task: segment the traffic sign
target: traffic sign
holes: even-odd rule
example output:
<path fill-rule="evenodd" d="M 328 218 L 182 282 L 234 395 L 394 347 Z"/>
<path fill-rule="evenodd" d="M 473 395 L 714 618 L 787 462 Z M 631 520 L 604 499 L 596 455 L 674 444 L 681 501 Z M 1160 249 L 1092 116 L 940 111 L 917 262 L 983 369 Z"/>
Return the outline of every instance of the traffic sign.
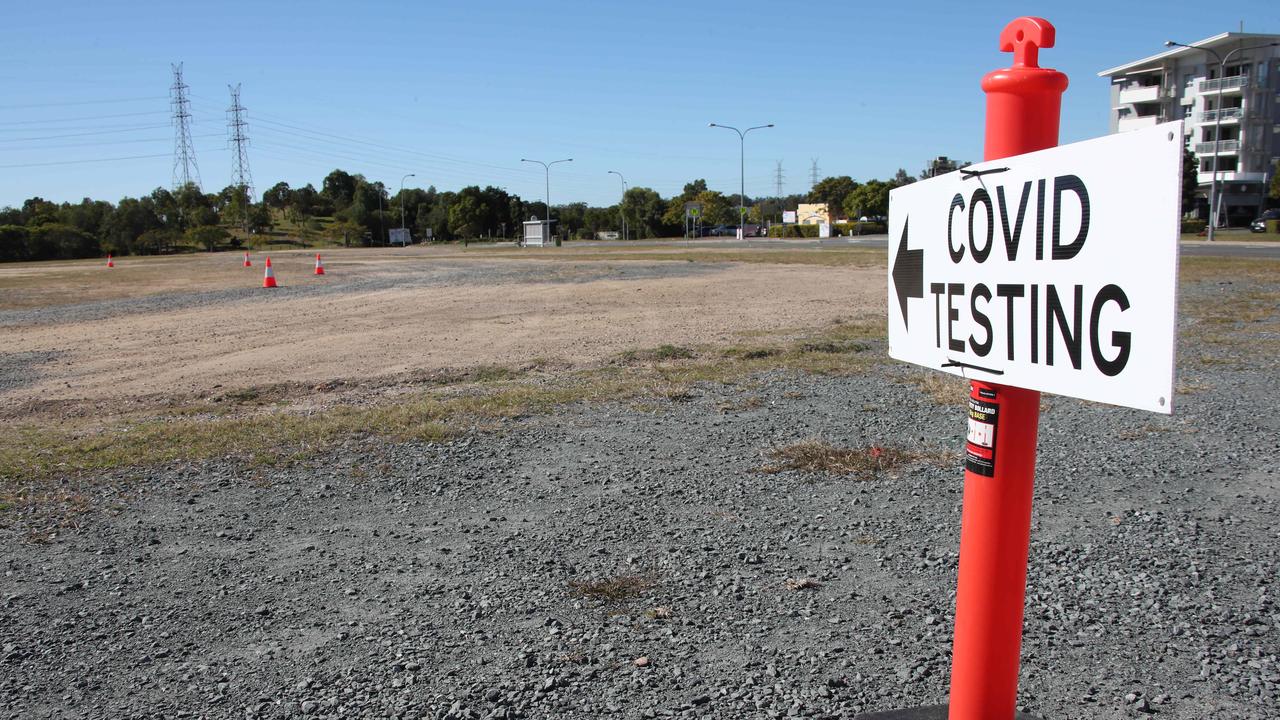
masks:
<path fill-rule="evenodd" d="M 1180 121 L 988 162 L 895 189 L 890 194 L 888 297 L 889 354 L 894 358 L 975 379 L 1163 413 L 1171 413 L 1174 367 L 1179 220 L 1184 137 Z"/>

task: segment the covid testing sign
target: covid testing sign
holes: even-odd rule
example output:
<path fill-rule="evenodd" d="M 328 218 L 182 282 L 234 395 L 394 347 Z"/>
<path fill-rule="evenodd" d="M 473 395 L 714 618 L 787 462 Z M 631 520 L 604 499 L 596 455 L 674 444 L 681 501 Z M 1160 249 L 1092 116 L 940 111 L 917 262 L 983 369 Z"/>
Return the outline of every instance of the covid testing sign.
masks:
<path fill-rule="evenodd" d="M 1181 121 L 989 162 L 894 189 L 890 194 L 888 303 L 889 353 L 893 358 L 975 379 L 1163 413 L 1172 412 L 1183 131 Z M 997 415 L 971 406 L 970 448 L 993 443 Z"/>

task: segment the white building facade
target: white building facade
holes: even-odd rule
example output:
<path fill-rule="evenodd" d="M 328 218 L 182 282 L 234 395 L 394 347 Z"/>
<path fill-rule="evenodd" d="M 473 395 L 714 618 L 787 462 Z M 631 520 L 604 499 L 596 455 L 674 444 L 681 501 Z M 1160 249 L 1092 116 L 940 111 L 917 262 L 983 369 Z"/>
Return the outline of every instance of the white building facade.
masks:
<path fill-rule="evenodd" d="M 1111 80 L 1110 132 L 1114 133 L 1156 125 L 1170 120 L 1185 119 L 1186 146 L 1197 156 L 1200 191 L 1196 208 L 1184 208 L 1184 212 L 1200 218 L 1208 218 L 1208 198 L 1214 170 L 1218 170 L 1219 226 L 1245 226 L 1264 208 L 1269 182 L 1280 154 L 1280 35 L 1228 32 L 1097 73 Z M 1219 58 L 1226 60 L 1224 69 Z"/>

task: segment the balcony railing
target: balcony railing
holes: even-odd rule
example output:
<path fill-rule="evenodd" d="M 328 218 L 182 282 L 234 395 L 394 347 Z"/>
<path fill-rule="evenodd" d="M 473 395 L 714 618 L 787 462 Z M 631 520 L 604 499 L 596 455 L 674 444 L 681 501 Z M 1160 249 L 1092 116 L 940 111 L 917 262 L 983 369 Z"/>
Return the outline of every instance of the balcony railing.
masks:
<path fill-rule="evenodd" d="M 1243 108 L 1238 107 L 1232 108 L 1224 108 L 1220 110 L 1211 110 L 1199 113 L 1198 117 L 1200 122 L 1214 122 L 1218 120 L 1220 114 L 1221 120 L 1227 120 L 1238 119 L 1243 116 Z"/>
<path fill-rule="evenodd" d="M 1196 144 L 1195 151 L 1197 155 L 1231 153 L 1236 153 L 1239 149 L 1239 140 L 1224 140 L 1216 142 L 1202 142 Z"/>
<path fill-rule="evenodd" d="M 1215 92 L 1242 88 L 1248 85 L 1250 79 L 1248 75 L 1239 75 L 1220 78 L 1204 80 L 1199 83 L 1199 92 Z"/>
<path fill-rule="evenodd" d="M 1159 85 L 1153 86 L 1137 86 L 1122 88 L 1119 93 L 1118 99 L 1119 103 L 1124 105 L 1140 103 L 1158 102 L 1161 98 L 1161 89 Z"/>

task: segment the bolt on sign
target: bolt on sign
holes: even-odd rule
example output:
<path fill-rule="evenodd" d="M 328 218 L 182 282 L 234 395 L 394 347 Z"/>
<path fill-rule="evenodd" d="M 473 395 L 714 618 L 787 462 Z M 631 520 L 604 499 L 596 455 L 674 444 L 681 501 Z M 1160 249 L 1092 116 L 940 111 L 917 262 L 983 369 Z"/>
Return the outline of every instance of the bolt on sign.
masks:
<path fill-rule="evenodd" d="M 889 254 L 889 354 L 896 359 L 980 380 L 1168 414 L 1172 411 L 1183 132 L 1181 121 L 988 162 L 890 191 Z"/>

